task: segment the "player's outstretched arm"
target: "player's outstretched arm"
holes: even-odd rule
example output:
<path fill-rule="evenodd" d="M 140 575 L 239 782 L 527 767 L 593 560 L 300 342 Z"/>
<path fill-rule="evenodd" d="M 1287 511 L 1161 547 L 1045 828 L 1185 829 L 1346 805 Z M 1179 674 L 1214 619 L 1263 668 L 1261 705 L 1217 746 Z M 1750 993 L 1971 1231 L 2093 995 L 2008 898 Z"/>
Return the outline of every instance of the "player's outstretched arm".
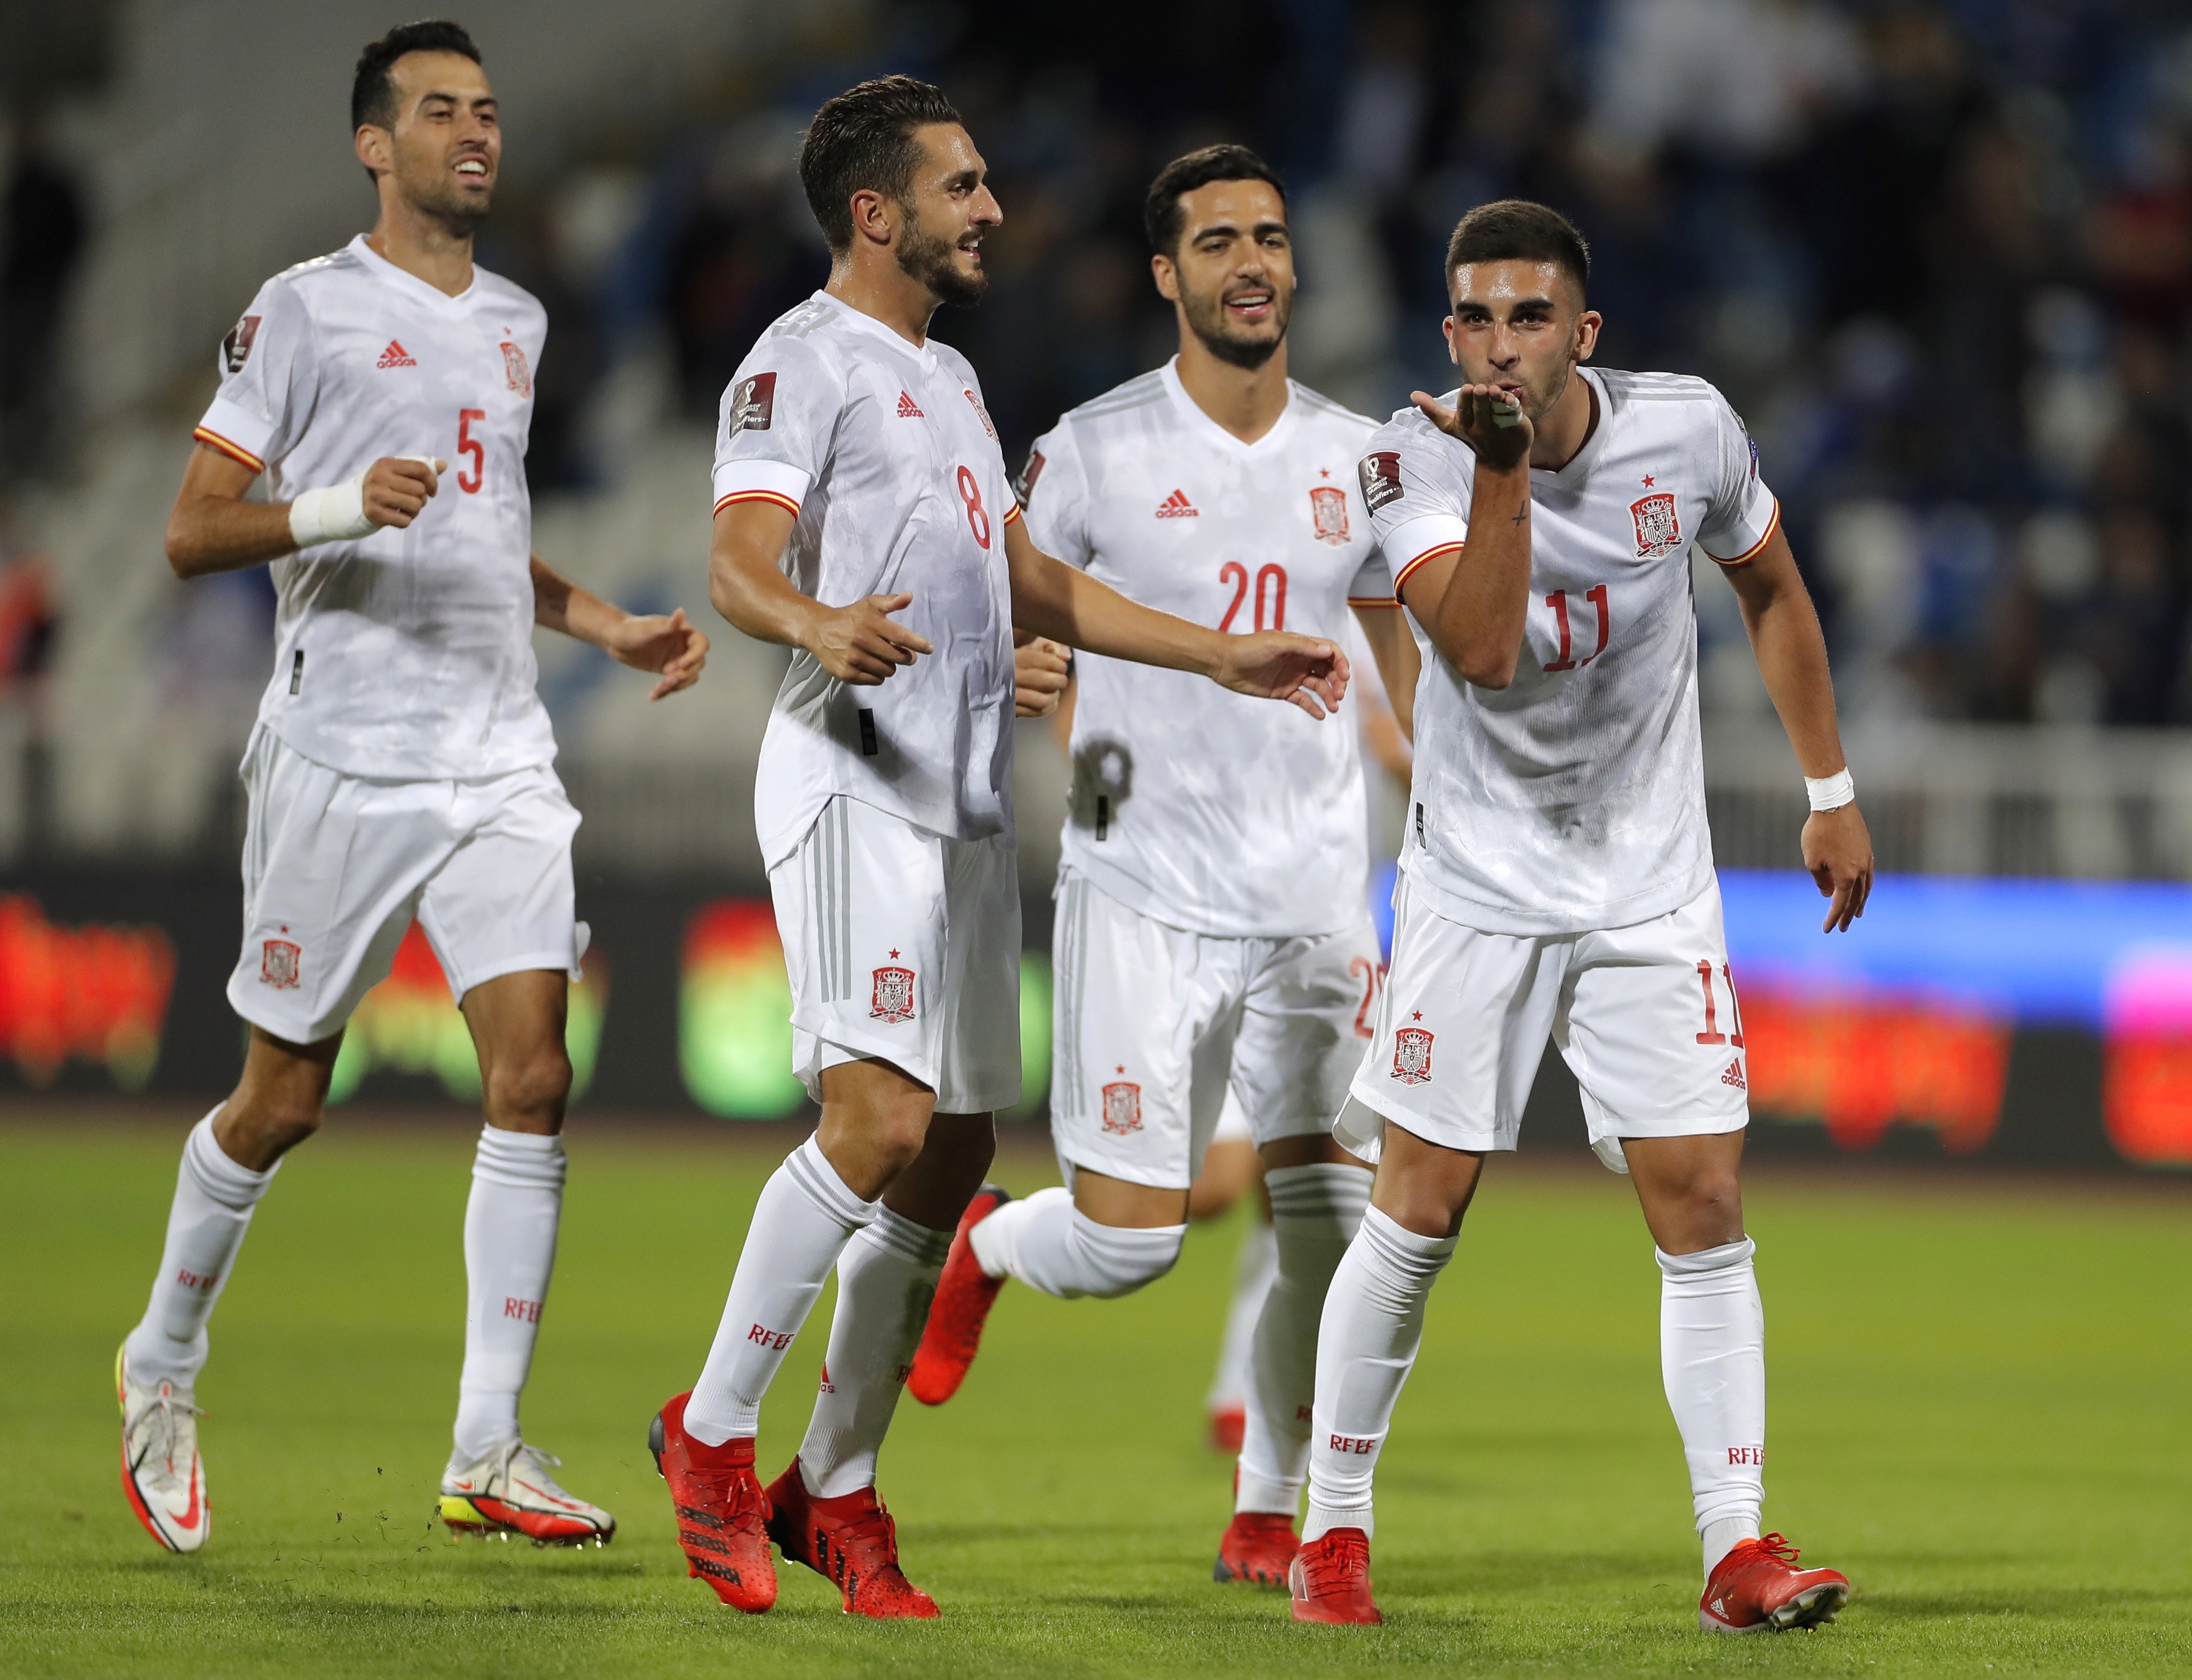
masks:
<path fill-rule="evenodd" d="M 436 493 L 444 462 L 384 457 L 359 476 L 339 486 L 306 492 L 292 504 L 255 504 L 244 500 L 256 472 L 239 461 L 199 443 L 189 461 L 166 531 L 166 553 L 177 576 L 185 580 L 265 563 L 317 542 L 362 537 L 380 526 L 407 527 Z"/>
<path fill-rule="evenodd" d="M 870 597 L 843 608 L 827 608 L 798 590 L 783 573 L 779 563 L 796 519 L 791 511 L 773 502 L 758 500 L 728 503 L 715 516 L 710 563 L 710 595 L 712 604 L 732 626 L 754 639 L 805 649 L 836 679 L 857 686 L 875 686 L 933 647 L 927 639 L 893 621 L 888 615 L 912 603 L 910 593 Z"/>
<path fill-rule="evenodd" d="M 561 576 L 535 554 L 530 557 L 536 624 L 600 648 L 622 664 L 660 676 L 648 698 L 656 700 L 694 685 L 702 671 L 711 643 L 706 635 L 688 623 L 682 607 L 669 615 L 631 614 Z"/>
<path fill-rule="evenodd" d="M 1345 691 L 1349 671 L 1344 654 L 1333 642 L 1276 631 L 1230 636 L 1145 607 L 1036 547 L 1021 519 L 1011 519 L 1005 530 L 1015 629 L 1070 646 L 1144 664 L 1198 672 L 1235 691 L 1258 697 L 1288 700 L 1320 719 L 1338 706 Z"/>
<path fill-rule="evenodd" d="M 1453 409 L 1423 391 L 1411 393 L 1417 408 L 1442 432 L 1468 445 L 1476 456 L 1466 546 L 1457 555 L 1419 567 L 1403 584 L 1402 597 L 1432 643 L 1464 681 L 1479 687 L 1502 690 L 1512 683 L 1518 661 L 1529 604 L 1531 497 L 1528 460 L 1534 429 L 1527 415 L 1495 386 L 1464 386 Z"/>
<path fill-rule="evenodd" d="M 1845 770 L 1827 654 L 1818 616 L 1784 534 L 1777 528 L 1755 558 L 1725 571 L 1735 590 L 1762 677 L 1807 779 L 1830 779 Z M 1853 797 L 1833 809 L 1814 811 L 1806 822 L 1801 840 L 1805 866 L 1830 902 L 1822 931 L 1847 930 L 1865 907 L 1874 874 L 1874 855 L 1867 826 Z"/>

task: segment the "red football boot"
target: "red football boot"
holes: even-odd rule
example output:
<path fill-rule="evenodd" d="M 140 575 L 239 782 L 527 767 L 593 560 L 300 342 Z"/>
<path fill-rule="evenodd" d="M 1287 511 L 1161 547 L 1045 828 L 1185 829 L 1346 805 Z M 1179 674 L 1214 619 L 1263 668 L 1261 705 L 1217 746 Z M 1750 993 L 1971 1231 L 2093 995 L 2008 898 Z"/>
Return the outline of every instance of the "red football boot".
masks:
<path fill-rule="evenodd" d="M 1368 1572 L 1368 1538 L 1361 1529 L 1345 1528 L 1332 1529 L 1319 1539 L 1304 1544 L 1295 1555 L 1287 1573 L 1294 1621 L 1340 1624 L 1375 1624 L 1383 1622 L 1373 1597 Z"/>
<path fill-rule="evenodd" d="M 910 1372 L 907 1390 L 924 1405 L 941 1405 L 958 1391 L 975 1357 L 985 1323 L 1004 1280 L 986 1276 L 974 1256 L 970 1240 L 971 1230 L 1012 1197 L 996 1184 L 984 1184 L 969 1203 L 957 1227 Z"/>
<path fill-rule="evenodd" d="M 687 1436 L 682 1425 L 688 1392 L 666 1402 L 650 1427 L 648 1443 L 659 1472 L 670 1485 L 681 1546 L 688 1560 L 688 1575 L 705 1580 L 723 1603 L 749 1614 L 766 1612 L 776 1602 L 777 1585 L 766 1524 L 770 1514 L 768 1500 L 754 1470 L 754 1443 L 750 1437 L 710 1447 Z"/>
<path fill-rule="evenodd" d="M 1794 1567 L 1800 1552 L 1777 1533 L 1738 1544 L 1713 1569 L 1699 1603 L 1699 1625 L 1704 1631 L 1732 1633 L 1767 1632 L 1816 1626 L 1832 1622 L 1850 1596 L 1850 1582 L 1841 1573 L 1830 1569 L 1798 1570 Z"/>
<path fill-rule="evenodd" d="M 1213 1451 L 1230 1456 L 1238 1454 L 1243 1446 L 1246 1420 L 1245 1408 L 1238 1403 L 1213 1409 L 1208 1414 L 1209 1424 L 1208 1443 Z"/>
<path fill-rule="evenodd" d="M 1244 1581 L 1272 1586 L 1287 1585 L 1291 1563 L 1301 1546 L 1291 1518 L 1282 1513 L 1236 1512 L 1222 1538 L 1212 1578 L 1218 1582 Z"/>
<path fill-rule="evenodd" d="M 871 1486 L 844 1495 L 820 1499 L 808 1493 L 796 1459 L 766 1491 L 770 1510 L 767 1532 L 790 1560 L 802 1563 L 840 1586 L 845 1612 L 881 1619 L 933 1619 L 939 1614 L 933 1598 L 908 1581 L 899 1563 L 893 1522 Z"/>

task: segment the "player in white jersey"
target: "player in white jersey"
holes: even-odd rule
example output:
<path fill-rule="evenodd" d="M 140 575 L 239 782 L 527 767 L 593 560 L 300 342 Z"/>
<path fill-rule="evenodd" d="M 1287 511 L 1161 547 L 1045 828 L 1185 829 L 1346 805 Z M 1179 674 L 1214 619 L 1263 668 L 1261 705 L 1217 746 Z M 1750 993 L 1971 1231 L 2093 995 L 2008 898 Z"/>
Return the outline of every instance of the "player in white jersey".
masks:
<path fill-rule="evenodd" d="M 286 1152 L 317 1129 L 347 1016 L 383 975 L 414 914 L 425 929 L 477 1043 L 486 1111 L 464 1229 L 469 1300 L 458 1416 L 440 1510 L 452 1528 L 564 1542 L 606 1540 L 614 1519 L 560 1489 L 519 1431 L 517 1412 L 552 1266 L 566 1163 L 559 1134 L 571 1073 L 563 1043 L 566 998 L 585 939 L 574 917 L 570 843 L 579 821 L 551 767 L 555 741 L 535 689 L 531 631 L 539 623 L 597 644 L 625 664 L 659 674 L 657 699 L 696 680 L 709 644 L 682 617 L 632 617 L 560 577 L 533 554 L 523 464 L 545 321 L 533 297 L 472 263 L 472 236 L 493 196 L 502 145 L 495 102 L 469 37 L 453 23 L 400 27 L 365 49 L 353 85 L 354 144 L 380 201 L 373 233 L 268 281 L 223 346 L 220 390 L 203 420 L 167 533 L 169 560 L 183 579 L 272 562 L 279 597 L 276 666 L 242 769 L 248 795 L 243 949 L 226 991 L 250 1031 L 241 1083 L 190 1134 L 150 1306 L 117 1357 L 124 1489 L 145 1527 L 170 1550 L 197 1550 L 210 1528 L 193 1403 L 210 1317 L 255 1208 Z M 268 501 L 244 499 L 263 473 Z"/>
<path fill-rule="evenodd" d="M 699 1380 L 659 1413 L 651 1435 L 690 1566 L 728 1604 L 754 1613 L 776 1597 L 770 1541 L 839 1584 L 848 1612 L 884 1617 L 931 1617 L 936 1608 L 899 1570 L 891 1518 L 874 1493 L 876 1463 L 955 1229 L 995 1152 L 991 1111 L 1018 1100 L 1019 912 L 1009 792 L 1016 630 L 1114 657 L 1202 674 L 1242 693 L 1293 700 L 1319 719 L 1344 689 L 1345 660 L 1333 642 L 1274 630 L 1237 637 L 1150 610 L 1041 551 L 1021 519 L 972 369 L 927 331 L 940 304 L 974 302 L 986 284 L 979 245 L 1002 217 L 970 138 L 939 89 L 898 76 L 859 85 L 821 106 L 802 146 L 800 175 L 834 259 L 828 286 L 764 333 L 725 394 L 716 454 L 711 598 L 739 630 L 795 649 L 764 738 L 756 812 L 791 975 L 796 1068 L 821 1106 L 820 1126 L 763 1190 Z M 840 1289 L 814 1417 L 794 1462 L 765 1489 L 753 1467 L 761 1398 L 834 1266 Z"/>
<path fill-rule="evenodd" d="M 1293 1523 L 1306 1466 L 1316 1323 L 1327 1281 L 1359 1220 L 1371 1174 L 1328 1132 L 1369 1030 L 1380 963 L 1368 911 L 1366 793 L 1357 735 L 1170 673 L 1085 653 L 1076 660 L 1075 780 L 1057 893 L 1052 1130 L 1069 1185 L 1013 1203 L 992 1186 L 969 1209 L 910 1380 L 916 1397 L 937 1404 L 957 1390 L 1005 1277 L 1059 1297 L 1120 1297 L 1171 1270 L 1187 1228 L 1189 1192 L 1230 1089 L 1262 1156 L 1275 1222 L 1277 1274 L 1259 1316 L 1234 1517 L 1219 1546 L 1218 1579 L 1281 1583 L 1297 1545 Z M 1352 468 L 1374 426 L 1287 379 L 1285 337 L 1296 284 L 1284 193 L 1271 169 L 1245 147 L 1218 145 L 1178 159 L 1157 175 L 1145 207 L 1156 283 L 1175 307 L 1180 350 L 1174 361 L 1070 412 L 1036 444 L 1019 486 L 1036 543 L 1139 600 L 1235 634 L 1282 626 L 1339 639 L 1352 604 L 1391 687 L 1405 693 L 1415 668 Z"/>
<path fill-rule="evenodd" d="M 1663 1378 L 1688 1464 L 1707 1584 L 1698 1613 L 1706 1628 L 1745 1631 L 1830 1620 L 1849 1589 L 1835 1571 L 1795 1569 L 1795 1549 L 1760 1530 L 1765 1424 L 1763 1323 L 1737 1177 L 1746 1114 L 1744 1051 L 1706 823 L 1698 717 L 1689 547 L 1714 558 L 1738 594 L 1759 665 L 1812 793 L 1802 856 L 1830 903 L 1825 927 L 1846 930 L 1865 906 L 1873 856 L 1841 751 L 1824 639 L 1744 427 L 1717 391 L 1697 378 L 1587 370 L 1600 320 L 1587 306 L 1588 250 L 1573 226 L 1545 207 L 1512 201 L 1481 207 L 1459 223 L 1447 254 L 1449 350 L 1464 383 L 1441 400 L 1421 393 L 1370 442 L 1361 483 L 1425 659 L 1415 708 L 1415 772 L 1390 972 L 1376 1026 L 1335 1134 L 1379 1165 L 1370 1210 L 1332 1283 L 1320 1331 L 1308 1529 L 1291 1578 L 1298 1620 L 1377 1621 L 1368 1578 L 1372 1472 L 1420 1337 L 1425 1297 L 1453 1247 L 1487 1151 L 1510 1148 L 1548 1036 L 1577 1073 L 1594 1146 L 1635 1184 L 1661 1268 Z"/>

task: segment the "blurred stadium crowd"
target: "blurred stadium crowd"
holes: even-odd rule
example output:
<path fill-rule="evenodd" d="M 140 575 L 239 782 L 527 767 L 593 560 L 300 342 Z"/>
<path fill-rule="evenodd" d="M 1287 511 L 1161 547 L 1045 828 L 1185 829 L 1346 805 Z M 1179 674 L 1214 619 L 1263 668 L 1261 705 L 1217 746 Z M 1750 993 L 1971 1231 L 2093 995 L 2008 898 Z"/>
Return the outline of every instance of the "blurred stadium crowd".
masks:
<path fill-rule="evenodd" d="M 802 123 L 820 98 L 863 75 L 902 68 L 939 80 L 966 111 L 1006 207 L 986 304 L 939 327 L 972 355 L 1013 460 L 1059 412 L 1163 359 L 1173 328 L 1150 287 L 1139 209 L 1148 179 L 1172 155 L 1221 136 L 1255 144 L 1287 174 L 1305 283 L 1294 330 L 1297 376 L 1368 414 L 1390 412 L 1414 385 L 1444 389 L 1440 257 L 1450 226 L 1473 203 L 1517 193 L 1567 209 L 1593 239 L 1606 364 L 1700 372 L 1722 386 L 1750 423 L 1826 619 L 1844 710 L 1862 727 L 1926 719 L 2150 725 L 2192 723 L 2192 17 L 2164 0 L 1199 0 L 1082 8 L 851 1 L 794 9 L 752 50 L 701 43 L 677 95 L 557 134 L 553 169 L 527 173 L 516 143 L 544 118 L 513 109 L 513 163 L 482 258 L 540 294 L 552 319 L 530 460 L 545 548 L 631 599 L 700 606 L 707 428 L 728 374 L 767 322 L 820 283 L 824 255 L 792 170 Z M 58 342 L 73 252 L 52 232 L 75 215 L 98 243 L 101 213 L 14 89 L 0 270 L 7 437 L 62 441 L 8 449 L 0 472 L 77 487 L 111 466 L 69 447 L 70 364 L 23 346 Z M 591 662 L 560 650 L 543 672 L 568 754 L 684 758 L 718 750 L 726 728 L 756 734 L 774 655 L 722 644 L 716 700 L 650 718 Z M 141 620 L 161 710 L 209 717 L 238 743 L 262 677 L 271 591 L 250 573 L 208 585 Z M 1 507 L 0 683 L 122 645 L 80 638 L 65 603 L 57 633 L 30 583 L 71 546 Z M 1699 591 L 1708 714 L 1740 719 L 1766 706 L 1727 591 Z M 179 449 L 109 499 L 142 523 L 131 564 L 152 569 Z M 188 413 L 210 383 L 210 337 L 196 386 L 171 406 Z"/>

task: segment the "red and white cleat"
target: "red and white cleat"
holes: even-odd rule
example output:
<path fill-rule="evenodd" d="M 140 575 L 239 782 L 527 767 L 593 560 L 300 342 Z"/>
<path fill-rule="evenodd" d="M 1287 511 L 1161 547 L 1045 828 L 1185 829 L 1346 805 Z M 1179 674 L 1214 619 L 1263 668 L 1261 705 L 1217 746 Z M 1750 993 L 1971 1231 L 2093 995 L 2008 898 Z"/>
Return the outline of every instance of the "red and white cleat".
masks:
<path fill-rule="evenodd" d="M 899 1563 L 893 1522 L 871 1486 L 844 1495 L 820 1499 L 808 1494 L 796 1459 L 765 1492 L 771 1509 L 767 1531 L 789 1560 L 802 1563 L 836 1584 L 843 1594 L 843 1612 L 881 1619 L 934 1619 L 939 1613 L 931 1597 L 909 1582 Z"/>
<path fill-rule="evenodd" d="M 116 1385 L 122 1420 L 120 1473 L 133 1511 L 147 1531 L 165 1550 L 190 1553 L 203 1548 L 211 1527 L 203 1466 L 198 1450 L 196 1420 L 201 1415 L 190 1389 L 180 1389 L 166 1378 L 143 1382 L 128 1370 L 124 1351 L 117 1351 Z"/>
<path fill-rule="evenodd" d="M 734 1438 L 714 1448 L 693 1439 L 683 1430 L 687 1392 L 665 1403 L 649 1430 L 649 1447 L 659 1471 L 670 1486 L 681 1544 L 688 1562 L 688 1575 L 705 1580 L 724 1603 L 748 1614 L 765 1613 L 776 1602 L 777 1583 L 766 1525 L 770 1514 L 767 1497 L 754 1471 L 753 1439 Z"/>
<path fill-rule="evenodd" d="M 1777 1533 L 1738 1544 L 1713 1569 L 1699 1603 L 1699 1624 L 1704 1631 L 1730 1633 L 1767 1632 L 1817 1626 L 1832 1622 L 1849 1597 L 1851 1584 L 1843 1574 L 1830 1569 L 1800 1570 L 1795 1568 L 1800 1551 Z"/>
<path fill-rule="evenodd" d="M 1291 1518 L 1282 1513 L 1236 1512 L 1224 1536 L 1212 1575 L 1219 1582 L 1244 1581 L 1272 1586 L 1287 1586 L 1291 1565 L 1301 1546 Z"/>
<path fill-rule="evenodd" d="M 1360 1528 L 1333 1529 L 1320 1538 L 1303 1545 L 1293 1560 L 1287 1574 L 1294 1621 L 1339 1624 L 1376 1624 L 1383 1622 L 1373 1597 L 1368 1572 L 1368 1538 Z"/>
<path fill-rule="evenodd" d="M 439 1516 L 451 1530 L 482 1535 L 517 1532 L 538 1546 L 604 1544 L 615 1534 L 615 1520 L 606 1510 L 572 1496 L 547 1471 L 561 1460 L 515 1439 L 465 1470 L 445 1472 L 440 1490 Z"/>
<path fill-rule="evenodd" d="M 908 1379 L 907 1388 L 922 1404 L 942 1405 L 957 1391 L 973 1361 L 986 1319 L 1004 1280 L 986 1276 L 974 1256 L 970 1240 L 971 1230 L 1012 1197 L 996 1184 L 985 1184 L 968 1204 L 955 1234 Z"/>
<path fill-rule="evenodd" d="M 1230 1456 L 1238 1454 L 1244 1443 L 1246 1416 L 1244 1405 L 1233 1404 L 1211 1409 L 1208 1414 L 1208 1444 L 1213 1452 Z"/>

